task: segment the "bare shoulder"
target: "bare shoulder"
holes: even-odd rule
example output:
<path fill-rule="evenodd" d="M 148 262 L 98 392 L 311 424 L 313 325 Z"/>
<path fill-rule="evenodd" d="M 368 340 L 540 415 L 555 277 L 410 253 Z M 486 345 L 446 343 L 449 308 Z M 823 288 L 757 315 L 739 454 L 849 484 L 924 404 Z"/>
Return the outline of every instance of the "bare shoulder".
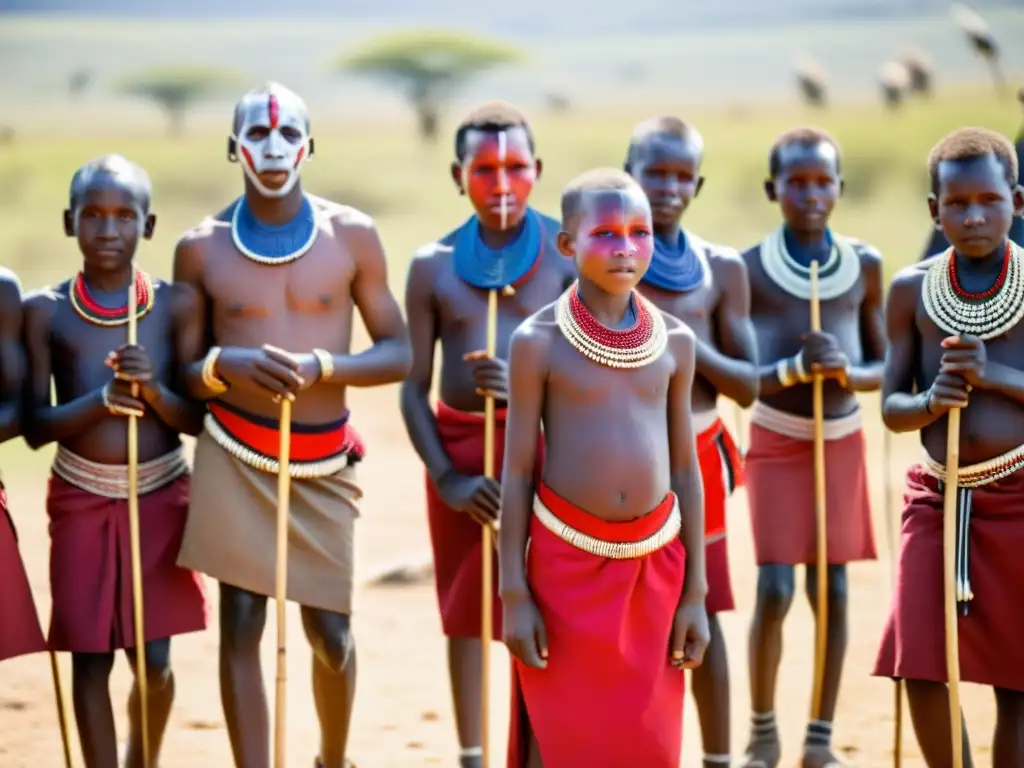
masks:
<path fill-rule="evenodd" d="M 890 285 L 890 291 L 898 291 L 902 293 L 909 291 L 920 291 L 925 275 L 937 257 L 933 256 L 922 261 L 911 264 L 899 270 L 894 276 Z"/>
<path fill-rule="evenodd" d="M 715 278 L 728 284 L 739 279 L 746 280 L 747 272 L 746 262 L 737 249 L 721 244 L 702 241 L 703 248 L 708 264 Z"/>
<path fill-rule="evenodd" d="M 868 271 L 879 272 L 883 271 L 883 256 L 881 251 L 873 245 L 864 241 L 854 238 L 849 238 L 854 251 L 860 259 L 862 270 Z"/>
<path fill-rule="evenodd" d="M 5 267 L 0 267 L 0 306 L 7 307 L 20 306 L 22 299 L 22 289 L 20 281 L 13 271 Z"/>
<path fill-rule="evenodd" d="M 517 358 L 521 359 L 524 354 L 533 359 L 546 358 L 554 339 L 559 332 L 555 317 L 555 303 L 546 306 L 529 317 L 519 325 L 513 333 L 511 341 L 512 350 L 517 350 Z"/>
<path fill-rule="evenodd" d="M 452 258 L 453 248 L 446 235 L 445 237 L 420 246 L 414 253 L 410 265 L 410 272 L 416 270 L 417 276 L 435 275 L 442 265 Z"/>
<path fill-rule="evenodd" d="M 174 316 L 182 316 L 197 311 L 199 307 L 199 296 L 195 288 L 190 283 L 181 282 L 167 283 L 159 280 L 156 293 L 158 300 L 164 295 L 171 303 Z"/>
<path fill-rule="evenodd" d="M 664 319 L 669 340 L 669 344 L 675 349 L 683 350 L 687 348 L 694 349 L 696 337 L 690 326 L 679 319 L 663 311 L 658 310 Z"/>
<path fill-rule="evenodd" d="M 25 322 L 33 327 L 48 326 L 58 306 L 61 299 L 67 295 L 67 281 L 59 286 L 53 287 L 48 287 L 34 291 L 26 295 L 23 304 L 25 315 Z"/>
<path fill-rule="evenodd" d="M 376 223 L 372 216 L 352 206 L 334 202 L 312 195 L 307 195 L 318 217 L 331 223 L 336 231 L 355 231 L 376 230 Z"/>
<path fill-rule="evenodd" d="M 187 274 L 195 274 L 201 271 L 205 256 L 215 241 L 229 225 L 211 215 L 184 232 L 177 241 L 174 254 L 174 267 L 176 276 L 180 270 L 185 270 Z"/>

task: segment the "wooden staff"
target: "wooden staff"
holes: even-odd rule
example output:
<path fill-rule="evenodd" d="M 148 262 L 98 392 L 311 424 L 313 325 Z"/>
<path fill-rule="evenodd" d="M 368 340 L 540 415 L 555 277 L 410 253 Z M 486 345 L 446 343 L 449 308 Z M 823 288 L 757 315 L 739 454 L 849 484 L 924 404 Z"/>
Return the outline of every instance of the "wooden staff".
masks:
<path fill-rule="evenodd" d="M 745 435 L 744 412 L 743 408 L 738 403 L 734 403 L 735 426 L 737 447 L 741 456 L 745 455 Z"/>
<path fill-rule="evenodd" d="M 892 433 L 883 424 L 883 448 L 882 452 L 884 487 L 885 498 L 884 503 L 886 529 L 890 555 L 890 591 L 895 590 L 895 575 L 898 552 L 894 535 L 896 529 L 892 504 L 893 492 L 891 472 L 892 440 Z M 894 680 L 894 743 L 893 762 L 894 768 L 902 768 L 902 748 L 903 682 L 899 680 Z"/>
<path fill-rule="evenodd" d="M 276 539 L 276 579 L 275 590 L 277 637 L 277 658 L 274 736 L 274 768 L 286 768 L 286 703 L 287 683 L 286 650 L 287 639 L 286 616 L 290 480 L 290 433 L 292 413 L 292 400 L 282 396 L 280 417 L 277 526 Z"/>
<path fill-rule="evenodd" d="M 51 672 L 54 686 L 58 717 L 62 740 L 65 768 L 73 768 L 69 733 L 63 691 L 57 657 L 55 651 L 50 650 L 49 655 L 51 667 Z"/>
<path fill-rule="evenodd" d="M 489 689 L 490 649 L 493 633 L 492 619 L 493 613 L 492 599 L 494 527 L 491 523 L 485 523 L 482 528 L 482 554 L 481 575 L 482 581 L 481 662 L 481 743 L 483 768 L 489 768 Z M 485 401 L 484 444 L 484 474 L 489 479 L 495 478 L 495 404 L 493 396 L 487 395 Z M 487 326 L 486 331 L 486 352 L 489 359 L 496 355 L 497 315 L 497 289 L 491 289 L 488 294 Z"/>
<path fill-rule="evenodd" d="M 136 416 L 130 415 L 128 419 L 128 496 L 135 638 L 136 683 L 138 688 L 140 701 L 140 724 L 142 739 L 143 766 L 150 766 L 150 752 L 148 722 L 148 685 L 145 658 L 144 604 L 141 554 L 138 488 L 138 425 Z M 127 333 L 129 346 L 137 346 L 137 272 L 133 263 L 129 285 Z M 131 389 L 132 397 L 138 397 L 138 385 L 133 383 Z"/>
<path fill-rule="evenodd" d="M 949 709 L 952 747 L 952 768 L 963 768 L 963 745 L 959 685 L 960 676 L 957 609 L 955 584 L 956 580 L 956 545 L 960 420 L 960 408 L 952 408 L 948 413 L 944 498 L 943 548 L 944 578 L 944 606 Z"/>
<path fill-rule="evenodd" d="M 814 480 L 817 544 L 816 566 L 817 581 L 815 662 L 812 701 L 812 719 L 820 719 L 826 661 L 828 624 L 828 596 L 827 507 L 824 438 L 823 434 L 824 418 L 823 389 L 824 380 L 821 372 L 812 372 L 813 392 L 814 444 Z M 810 267 L 810 299 L 811 331 L 821 332 L 821 320 L 819 290 L 819 266 L 817 260 L 812 260 Z"/>

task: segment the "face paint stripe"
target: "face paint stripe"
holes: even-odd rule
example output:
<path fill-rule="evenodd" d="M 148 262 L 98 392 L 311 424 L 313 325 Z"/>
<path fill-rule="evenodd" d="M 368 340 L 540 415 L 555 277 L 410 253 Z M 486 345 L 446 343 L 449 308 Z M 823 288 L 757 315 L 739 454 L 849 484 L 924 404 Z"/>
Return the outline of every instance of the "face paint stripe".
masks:
<path fill-rule="evenodd" d="M 245 160 L 249 166 L 254 172 L 258 172 L 254 159 L 252 155 L 247 147 L 242 146 L 241 149 L 242 154 Z"/>
<path fill-rule="evenodd" d="M 498 136 L 499 186 L 501 190 L 500 216 L 501 222 L 501 229 L 505 231 L 508 227 L 508 222 L 507 199 L 509 190 L 506 189 L 507 185 L 507 136 L 505 131 L 499 131 Z"/>
<path fill-rule="evenodd" d="M 279 104 L 276 95 L 272 94 L 268 94 L 268 110 L 270 126 L 271 129 L 277 129 L 279 121 Z"/>
<path fill-rule="evenodd" d="M 305 147 L 299 148 L 299 150 L 293 167 L 297 170 L 302 162 L 305 154 Z"/>

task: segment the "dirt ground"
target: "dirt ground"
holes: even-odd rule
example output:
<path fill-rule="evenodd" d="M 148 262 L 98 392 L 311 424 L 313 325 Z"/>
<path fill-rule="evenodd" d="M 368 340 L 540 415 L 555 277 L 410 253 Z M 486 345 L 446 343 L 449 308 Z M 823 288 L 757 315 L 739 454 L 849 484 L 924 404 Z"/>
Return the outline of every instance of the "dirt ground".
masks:
<path fill-rule="evenodd" d="M 430 557 L 420 465 L 408 441 L 398 411 L 397 388 L 351 392 L 354 422 L 366 439 L 370 454 L 359 470 L 366 495 L 358 531 L 357 572 L 361 581 L 354 619 L 359 650 L 359 680 L 350 751 L 359 768 L 458 766 L 444 650 L 431 579 L 386 586 L 373 584 L 374 576 L 401 563 L 421 565 Z M 864 399 L 879 561 L 851 567 L 851 637 L 835 730 L 835 743 L 852 765 L 871 768 L 892 765 L 894 683 L 869 676 L 890 599 L 890 560 L 886 518 L 883 442 L 877 398 Z M 231 761 L 217 687 L 217 626 L 207 632 L 175 639 L 173 657 L 177 680 L 177 697 L 163 751 L 162 768 L 227 768 Z M 58 768 L 63 764 L 50 668 L 45 654 L 0 664 L 0 764 L 6 768 Z M 730 504 L 730 553 L 738 610 L 722 617 L 732 668 L 733 753 L 738 756 L 745 743 L 749 710 L 746 673 L 746 632 L 753 603 L 755 574 L 745 495 L 739 491 Z M 777 708 L 781 722 L 785 766 L 796 765 L 809 705 L 813 651 L 813 621 L 806 602 L 796 601 L 789 618 Z M 5 474 L 24 557 L 43 621 L 50 614 L 47 577 L 48 539 L 44 510 L 45 472 Z M 316 752 L 318 727 L 310 692 L 309 655 L 294 606 L 289 611 L 288 765 L 309 768 Z M 503 647 L 494 645 L 491 680 L 493 768 L 503 765 L 508 709 L 508 662 Z M 969 686 L 964 688 L 964 702 L 979 764 L 989 764 L 988 745 L 994 721 L 994 706 L 989 692 Z M 902 471 L 919 456 L 915 435 L 893 438 L 891 469 L 894 505 L 898 508 Z M 687 698 L 683 766 L 700 766 L 700 741 L 692 699 Z M 111 682 L 120 733 L 126 732 L 125 704 L 130 672 L 122 660 Z M 271 610 L 264 642 L 264 676 L 273 697 L 275 631 Z M 923 766 L 907 716 L 904 720 L 903 766 Z M 60 662 L 69 709 L 69 659 Z M 722 405 L 727 424 L 736 418 L 731 404 Z M 75 763 L 81 765 L 76 736 L 72 734 Z"/>

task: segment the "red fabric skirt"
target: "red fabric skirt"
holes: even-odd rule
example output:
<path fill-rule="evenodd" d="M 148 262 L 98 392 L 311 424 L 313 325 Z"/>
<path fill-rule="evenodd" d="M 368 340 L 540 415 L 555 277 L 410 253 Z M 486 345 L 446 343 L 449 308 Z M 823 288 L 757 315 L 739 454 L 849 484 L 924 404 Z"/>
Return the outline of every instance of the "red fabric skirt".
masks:
<path fill-rule="evenodd" d="M 526 566 L 529 588 L 546 627 L 549 654 L 546 669 L 532 669 L 514 659 L 508 768 L 522 768 L 526 761 L 530 729 L 536 739 L 545 768 L 578 768 L 584 766 L 642 766 L 646 768 L 678 768 L 681 754 L 685 673 L 670 666 L 671 633 L 684 582 L 686 554 L 679 538 L 652 554 L 636 559 L 605 559 L 577 549 L 549 531 L 532 516 Z M 661 529 L 676 501 L 672 493 L 650 514 L 631 522 L 606 523 L 576 508 L 541 483 L 538 496 L 553 514 L 576 530 L 609 542 L 640 541 Z"/>
<path fill-rule="evenodd" d="M 0 660 L 12 658 L 46 650 L 46 645 L 26 573 L 18 550 L 16 532 L 8 511 L 6 493 L 0 484 L 0 618 Z"/>
<path fill-rule="evenodd" d="M 1019 560 L 1024 549 L 1024 470 L 1013 475 L 989 485 L 973 489 L 969 533 L 969 566 L 974 599 L 968 603 L 968 615 L 958 617 L 960 677 L 963 681 L 1024 692 L 1024 613 L 1021 609 L 1024 579 Z M 943 494 L 938 491 L 938 481 L 917 465 L 909 470 L 901 530 L 901 542 L 896 589 L 874 670 L 876 676 L 940 682 L 947 682 L 943 593 Z"/>
<path fill-rule="evenodd" d="M 471 516 L 451 509 L 445 504 L 428 474 L 426 478 L 426 496 L 430 535 L 434 559 L 435 583 L 444 634 L 449 637 L 480 637 L 482 622 L 482 528 Z M 482 475 L 484 471 L 484 415 L 459 411 L 438 401 L 436 417 L 438 431 L 455 472 L 466 475 Z M 505 441 L 506 409 L 495 409 L 495 468 L 499 481 L 503 464 Z M 494 638 L 500 639 L 502 628 L 502 609 L 498 593 L 498 569 L 495 558 L 492 583 L 493 626 Z M 544 445 L 542 440 L 538 446 L 537 467 L 542 466 Z"/>
<path fill-rule="evenodd" d="M 52 650 L 100 654 L 135 645 L 128 502 L 124 499 L 110 499 L 87 492 L 54 475 L 50 478 L 47 505 L 52 543 L 50 565 L 52 612 L 49 639 Z M 140 534 L 146 641 L 202 630 L 208 626 L 208 606 L 200 575 L 176 566 L 188 508 L 190 477 L 185 474 L 169 484 L 139 498 Z"/>
<path fill-rule="evenodd" d="M 745 459 L 745 475 L 757 564 L 812 564 L 816 562 L 816 530 L 813 441 L 794 439 L 751 423 L 749 447 Z M 877 558 L 871 518 L 863 433 L 858 431 L 840 439 L 825 441 L 827 528 L 827 548 L 829 565 Z"/>
<path fill-rule="evenodd" d="M 705 518 L 706 566 L 708 586 L 706 609 L 709 614 L 734 610 L 735 606 L 729 570 L 726 515 L 727 500 L 735 489 L 743 485 L 743 464 L 737 446 L 721 419 L 717 419 L 713 425 L 697 436 L 697 447 L 704 492 Z"/>

